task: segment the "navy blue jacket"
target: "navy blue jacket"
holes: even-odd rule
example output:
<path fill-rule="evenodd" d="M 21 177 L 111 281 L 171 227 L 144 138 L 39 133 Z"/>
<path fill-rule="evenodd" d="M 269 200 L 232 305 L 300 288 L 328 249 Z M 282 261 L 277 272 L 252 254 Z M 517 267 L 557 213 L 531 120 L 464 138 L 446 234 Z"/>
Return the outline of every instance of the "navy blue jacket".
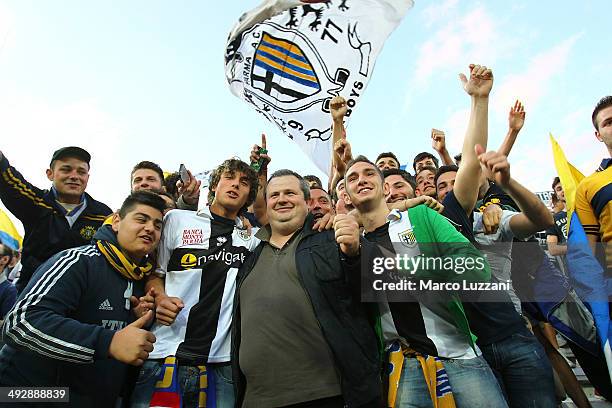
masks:
<path fill-rule="evenodd" d="M 14 309 L 7 315 L 3 329 L 3 339 L 6 344 L 0 352 L 0 385 L 5 386 L 58 386 L 69 387 L 71 403 L 77 406 L 113 406 L 113 402 L 121 394 L 130 366 L 109 358 L 108 351 L 114 333 L 133 321 L 129 300 L 130 295 L 142 296 L 142 282 L 132 282 L 114 270 L 94 244 L 63 251 L 51 258 L 38 269 L 19 298 Z M 95 238 L 102 238 L 117 245 L 115 236 L 110 227 L 106 225 L 97 232 Z"/>
<path fill-rule="evenodd" d="M 0 320 L 3 320 L 4 316 L 7 314 L 14 304 L 16 300 L 16 288 L 11 282 L 6 279 L 6 268 L 5 271 L 0 271 L 1 276 L 0 277 Z"/>
<path fill-rule="evenodd" d="M 20 277 L 16 284 L 19 293 L 24 289 L 35 270 L 44 262 L 55 254 L 63 250 L 89 244 L 95 232 L 112 212 L 110 208 L 104 204 L 95 200 L 85 192 L 86 207 L 71 228 L 65 217 L 63 209 L 56 201 L 53 193 L 49 190 L 42 190 L 31 184 L 13 167 L 9 163 L 6 158 L 0 153 L 0 199 L 9 211 L 22 222 L 25 232 L 23 243 L 22 268 Z"/>

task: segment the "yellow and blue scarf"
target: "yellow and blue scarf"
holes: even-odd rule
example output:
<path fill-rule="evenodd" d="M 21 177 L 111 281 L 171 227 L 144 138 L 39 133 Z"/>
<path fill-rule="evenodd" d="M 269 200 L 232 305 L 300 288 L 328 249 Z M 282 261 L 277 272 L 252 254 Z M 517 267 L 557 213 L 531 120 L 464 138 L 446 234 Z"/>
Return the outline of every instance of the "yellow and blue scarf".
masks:
<path fill-rule="evenodd" d="M 143 265 L 137 265 L 132 261 L 116 246 L 112 243 L 108 241 L 100 239 L 95 239 L 96 244 L 101 253 L 103 254 L 112 267 L 116 270 L 123 276 L 128 279 L 138 281 L 142 279 L 152 271 L 152 264 L 146 263 Z M 106 226 L 101 227 L 105 228 Z"/>
<path fill-rule="evenodd" d="M 175 356 L 170 356 L 165 358 L 160 375 L 159 376 L 149 406 L 153 408 L 182 408 L 182 394 L 178 378 L 178 364 Z M 213 371 L 209 371 L 205 365 L 198 366 L 199 372 L 199 395 L 198 408 L 216 408 L 216 379 Z"/>
<path fill-rule="evenodd" d="M 420 354 L 413 350 L 408 348 L 403 348 L 399 342 L 394 342 L 388 352 L 388 365 L 389 385 L 387 406 L 393 408 L 395 405 L 402 370 L 405 356 L 417 358 L 421 366 L 434 408 L 454 408 L 456 407 L 452 391 L 446 371 L 441 360 L 437 357 Z"/>

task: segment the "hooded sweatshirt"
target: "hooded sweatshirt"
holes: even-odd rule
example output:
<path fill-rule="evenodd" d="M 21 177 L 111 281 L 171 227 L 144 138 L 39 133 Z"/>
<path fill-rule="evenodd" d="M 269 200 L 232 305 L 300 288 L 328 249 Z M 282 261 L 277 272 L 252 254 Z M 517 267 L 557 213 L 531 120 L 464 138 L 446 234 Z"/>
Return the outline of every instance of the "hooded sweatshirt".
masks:
<path fill-rule="evenodd" d="M 15 308 L 7 315 L 3 330 L 3 337 L 6 344 L 0 352 L 0 386 L 40 386 L 69 387 L 71 406 L 112 406 L 121 392 L 129 366 L 111 358 L 107 352 L 114 334 L 134 320 L 129 301 L 131 295 L 142 296 L 142 282 L 134 282 L 126 278 L 113 268 L 96 244 L 96 240 L 105 241 L 118 247 L 117 239 L 110 226 L 102 226 L 94 236 L 94 243 L 60 252 L 40 266 L 17 301 Z"/>

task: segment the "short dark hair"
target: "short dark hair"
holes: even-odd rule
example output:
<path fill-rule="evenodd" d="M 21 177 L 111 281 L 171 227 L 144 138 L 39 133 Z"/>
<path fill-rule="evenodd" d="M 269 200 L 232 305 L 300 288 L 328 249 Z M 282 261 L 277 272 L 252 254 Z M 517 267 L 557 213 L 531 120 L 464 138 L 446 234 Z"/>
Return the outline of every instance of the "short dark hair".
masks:
<path fill-rule="evenodd" d="M 175 209 L 177 208 L 176 204 L 176 200 L 171 194 L 166 191 L 161 191 L 157 193 L 160 197 L 168 197 L 174 204 L 174 206 L 170 207 L 168 205 L 167 206 L 165 200 L 165 208 L 168 209 L 168 208 Z"/>
<path fill-rule="evenodd" d="M 319 186 L 313 186 L 315 187 L 310 187 L 310 191 L 315 190 L 320 190 L 322 191 L 330 197 L 331 197 L 330 193 L 326 190 L 323 188 L 317 187 Z"/>
<path fill-rule="evenodd" d="M 382 158 L 389 157 L 394 159 L 398 165 L 399 168 L 400 163 L 398 159 L 394 153 L 392 152 L 383 152 L 378 155 L 375 161 L 375 163 L 379 161 Z"/>
<path fill-rule="evenodd" d="M 321 180 L 317 176 L 313 175 L 305 175 L 307 176 L 303 176 L 303 179 L 307 181 L 308 183 L 313 182 L 315 183 L 315 186 L 322 189 L 323 186 Z"/>
<path fill-rule="evenodd" d="M 384 179 L 385 179 L 390 176 L 394 175 L 398 175 L 402 177 L 405 181 L 409 183 L 413 189 L 414 191 L 416 188 L 416 183 L 413 177 L 407 171 L 400 169 L 396 169 L 393 168 L 389 169 L 383 170 L 383 175 Z"/>
<path fill-rule="evenodd" d="M 437 181 L 441 175 L 447 172 L 458 172 L 458 166 L 454 165 L 442 165 L 437 171 L 434 178 L 434 185 L 437 191 Z M 430 166 L 426 166 L 431 169 L 432 167 Z"/>
<path fill-rule="evenodd" d="M 1 242 L 0 243 L 0 257 L 7 256 L 12 257 L 14 251 L 7 245 Z"/>
<path fill-rule="evenodd" d="M 592 121 L 593 125 L 598 132 L 599 130 L 598 125 L 596 121 L 596 118 L 599 112 L 604 109 L 608 107 L 612 106 L 612 96 L 606 96 L 602 98 L 601 98 L 597 104 L 596 105 L 592 114 Z"/>
<path fill-rule="evenodd" d="M 247 178 L 250 185 L 250 190 L 245 204 L 241 210 L 245 210 L 255 201 L 257 194 L 259 182 L 258 181 L 258 176 L 254 169 L 247 163 L 237 158 L 232 158 L 224 161 L 210 174 L 210 182 L 208 196 L 208 201 L 211 205 L 214 200 L 215 194 L 214 190 L 217 186 L 223 173 L 228 172 L 233 175 L 236 172 L 242 172 Z"/>
<path fill-rule="evenodd" d="M 460 153 L 456 155 L 452 158 L 454 159 L 456 163 L 461 161 L 462 159 L 462 153 Z"/>
<path fill-rule="evenodd" d="M 346 168 L 345 177 L 344 175 L 345 184 L 346 186 L 346 177 L 350 168 L 357 163 L 362 162 L 367 163 L 373 166 L 380 177 L 382 182 L 384 183 L 384 179 L 383 172 L 373 163 L 365 156 L 361 155 L 359 155 L 347 163 Z"/>
<path fill-rule="evenodd" d="M 414 157 L 413 164 L 413 168 L 416 174 L 416 163 L 422 160 L 427 158 L 431 158 L 433 160 L 436 170 L 439 166 L 439 162 L 437 158 L 432 154 L 428 152 L 422 152 L 418 154 Z"/>
<path fill-rule="evenodd" d="M 166 204 L 164 200 L 157 194 L 149 191 L 142 190 L 135 192 L 131 193 L 123 202 L 121 207 L 118 212 L 120 217 L 123 218 L 138 204 L 146 205 L 158 210 L 163 214 L 163 213 L 166 208 Z"/>
<path fill-rule="evenodd" d="M 293 171 L 288 169 L 281 169 L 276 171 L 271 175 L 267 181 L 266 185 L 264 188 L 264 197 L 267 201 L 267 188 L 271 180 L 275 178 L 287 176 L 292 176 L 298 179 L 300 188 L 303 194 L 305 200 L 310 200 L 310 188 L 308 183 L 304 177 Z"/>
<path fill-rule="evenodd" d="M 163 171 L 159 165 L 153 162 L 149 161 L 142 161 L 137 164 L 136 164 L 132 170 L 131 174 L 131 178 L 132 178 L 135 172 L 140 169 L 147 169 L 152 170 L 158 174 L 161 182 L 163 183 L 164 179 L 164 176 Z"/>
<path fill-rule="evenodd" d="M 168 175 L 164 178 L 163 185 L 165 188 L 166 192 L 168 192 L 173 198 L 175 201 L 178 197 L 178 190 L 176 184 L 180 177 L 180 175 L 177 171 Z"/>
<path fill-rule="evenodd" d="M 560 183 L 560 178 L 557 176 L 553 179 L 552 188 L 554 190 L 556 185 Z"/>

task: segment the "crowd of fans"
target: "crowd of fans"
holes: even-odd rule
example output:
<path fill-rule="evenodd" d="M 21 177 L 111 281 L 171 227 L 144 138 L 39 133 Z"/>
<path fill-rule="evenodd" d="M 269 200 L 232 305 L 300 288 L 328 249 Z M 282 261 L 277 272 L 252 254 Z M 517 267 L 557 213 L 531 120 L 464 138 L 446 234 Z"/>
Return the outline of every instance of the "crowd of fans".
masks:
<path fill-rule="evenodd" d="M 462 85 L 472 105 L 462 151 L 451 157 L 443 130 L 431 129 L 432 152 L 422 152 L 414 158 L 411 169 L 400 166 L 401 151 L 381 153 L 373 160 L 353 154 L 344 126 L 348 103 L 339 95 L 330 102 L 333 135 L 332 168 L 327 186 L 316 177 L 281 168 L 268 175 L 271 160 L 265 138 L 252 148 L 248 162 L 235 158 L 223 161 L 212 173 L 206 191 L 190 171 L 166 175 L 156 163 L 142 160 L 131 170 L 131 193 L 116 213 L 86 193 L 91 155 L 81 147 L 63 147 L 53 154 L 46 175 L 53 186 L 47 191 L 30 184 L 0 151 L 0 200 L 23 224 L 26 233 L 19 253 L 0 243 L 0 319 L 4 319 L 0 355 L 0 387 L 69 387 L 72 406 L 299 407 L 556 407 L 567 393 L 578 407 L 591 406 L 565 358 L 559 351 L 556 331 L 519 284 L 525 275 L 536 279 L 543 263 L 566 277 L 567 227 L 566 198 L 558 176 L 553 182 L 553 208 L 549 208 L 512 175 L 509 156 L 525 120 L 525 109 L 518 100 L 508 114 L 508 132 L 501 146 L 488 146 L 488 104 L 494 76 L 486 66 L 470 65 L 468 77 L 461 75 Z M 364 299 L 373 283 L 372 264 L 377 258 L 398 255 L 403 244 L 415 256 L 473 260 L 464 272 L 419 266 L 414 276 L 444 285 L 464 281 L 506 285 L 493 293 L 482 289 L 467 299 L 453 290 L 432 293 L 377 293 L 374 299 Z M 612 159 L 608 156 L 594 174 L 584 179 L 575 193 L 576 210 L 591 243 L 605 243 L 612 239 Z M 603 353 L 586 352 L 579 344 L 569 344 L 592 384 L 603 397 L 612 401 L 612 387 Z M 612 96 L 598 102 L 592 116 L 596 136 L 612 154 Z M 604 244 L 603 269 L 611 272 L 612 256 Z M 546 230 L 546 254 L 532 236 Z M 592 320 L 580 320 L 594 331 Z"/>

